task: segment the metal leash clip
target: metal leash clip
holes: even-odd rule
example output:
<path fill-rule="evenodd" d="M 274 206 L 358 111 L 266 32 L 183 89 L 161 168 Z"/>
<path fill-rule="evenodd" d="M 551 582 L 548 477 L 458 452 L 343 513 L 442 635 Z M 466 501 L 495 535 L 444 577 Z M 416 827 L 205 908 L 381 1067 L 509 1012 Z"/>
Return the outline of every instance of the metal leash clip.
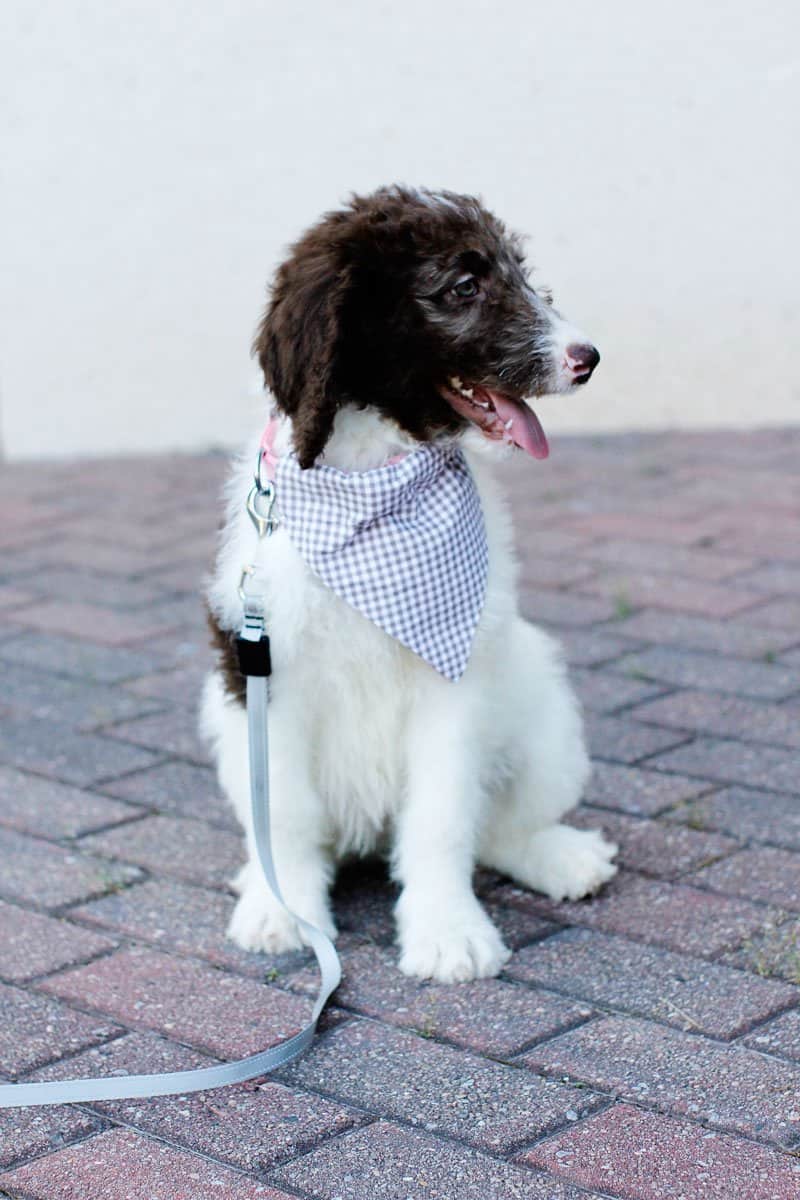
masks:
<path fill-rule="evenodd" d="M 263 452 L 259 450 L 254 482 L 246 500 L 246 509 L 256 529 L 259 540 L 272 535 L 280 523 L 274 513 L 276 494 L 275 485 L 271 480 L 262 478 Z M 248 579 L 256 575 L 257 568 L 251 564 L 243 567 L 238 587 L 238 595 L 244 604 L 253 599 L 252 595 L 248 593 L 245 586 Z"/>
<path fill-rule="evenodd" d="M 263 488 L 257 479 L 247 497 L 246 505 L 247 511 L 257 531 L 259 538 L 271 535 L 279 523 L 277 517 L 273 515 L 275 500 L 275 489 L 272 483 Z M 259 505 L 265 506 L 265 511 L 259 511 Z"/>
<path fill-rule="evenodd" d="M 259 450 L 253 486 L 248 495 L 246 503 L 247 511 L 257 531 L 259 539 L 272 534 L 279 523 L 278 518 L 273 513 L 275 502 L 275 487 L 273 481 L 262 479 L 262 470 L 264 457 L 263 452 Z"/>

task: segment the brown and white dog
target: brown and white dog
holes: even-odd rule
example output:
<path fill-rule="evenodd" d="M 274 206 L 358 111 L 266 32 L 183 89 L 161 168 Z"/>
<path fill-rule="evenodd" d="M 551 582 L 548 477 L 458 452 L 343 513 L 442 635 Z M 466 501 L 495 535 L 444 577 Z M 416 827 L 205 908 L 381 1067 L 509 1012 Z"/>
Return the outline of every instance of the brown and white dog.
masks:
<path fill-rule="evenodd" d="M 588 381 L 599 359 L 597 351 L 528 281 L 519 242 L 475 198 L 392 186 L 327 215 L 298 242 L 280 269 L 254 346 L 278 413 L 277 452 L 293 450 L 302 469 L 323 462 L 342 471 L 369 471 L 426 442 L 459 442 L 480 495 L 489 554 L 486 594 L 466 672 L 454 684 L 319 582 L 282 528 L 259 546 L 257 564 L 263 574 L 274 667 L 270 715 L 273 846 L 277 872 L 289 908 L 334 937 L 328 891 L 338 862 L 351 855 L 385 852 L 402 890 L 396 909 L 402 971 L 447 982 L 496 974 L 510 953 L 471 889 L 473 868 L 479 862 L 555 899 L 583 897 L 613 877 L 615 849 L 596 832 L 567 827 L 558 820 L 578 803 L 589 772 L 581 721 L 557 642 L 518 615 L 510 520 L 492 471 L 519 448 L 537 458 L 547 455 L 547 441 L 526 397 L 568 391 Z M 246 830 L 249 857 L 235 884 L 240 896 L 228 932 L 239 945 L 252 950 L 281 951 L 300 945 L 299 928 L 271 898 L 256 858 L 249 813 L 247 729 L 242 683 L 230 651 L 230 635 L 242 622 L 237 590 L 242 564 L 253 559 L 254 533 L 243 506 L 258 445 L 257 436 L 234 471 L 229 490 L 229 514 L 208 599 L 221 660 L 204 689 L 203 726 L 215 748 L 220 780 Z"/>

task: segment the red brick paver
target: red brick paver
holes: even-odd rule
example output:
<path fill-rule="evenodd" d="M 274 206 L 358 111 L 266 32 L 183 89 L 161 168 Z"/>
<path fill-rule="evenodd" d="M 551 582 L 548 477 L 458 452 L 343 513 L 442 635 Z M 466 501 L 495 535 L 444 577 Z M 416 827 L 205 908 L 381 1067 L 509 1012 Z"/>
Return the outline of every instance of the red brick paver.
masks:
<path fill-rule="evenodd" d="M 52 972 L 62 967 L 89 959 L 112 948 L 115 943 L 108 938 L 55 919 L 0 901 L 0 979 L 18 983 Z"/>
<path fill-rule="evenodd" d="M 602 1101 L 590 1091 L 562 1085 L 405 1032 L 362 1020 L 349 1023 L 324 1036 L 314 1053 L 292 1064 L 280 1075 L 285 1080 L 356 1105 L 360 1104 L 433 1131 L 438 1131 L 495 1152 L 517 1146 L 594 1109 Z"/>
<path fill-rule="evenodd" d="M 381 1121 L 332 1145 L 328 1145 L 277 1172 L 276 1177 L 288 1186 L 302 1189 L 300 1194 L 323 1200 L 339 1196 L 352 1200 L 407 1200 L 411 1197 L 429 1197 L 433 1200 L 538 1200 L 599 1200 L 594 1192 L 579 1191 L 554 1179 L 485 1156 L 424 1134 Z"/>
<path fill-rule="evenodd" d="M 35 1200 L 147 1200 L 196 1200 L 200 1197 L 217 1196 L 232 1200 L 292 1200 L 287 1195 L 198 1155 L 194 1155 L 130 1131 L 116 1129 L 0 1176 L 0 1188 L 7 1188 L 10 1194 Z"/>
<path fill-rule="evenodd" d="M 767 1148 L 708 1131 L 699 1126 L 642 1111 L 627 1105 L 619 1105 L 591 1118 L 569 1132 L 543 1142 L 524 1156 L 523 1161 L 550 1171 L 570 1182 L 633 1200 L 662 1200 L 666 1197 L 689 1197 L 693 1200 L 732 1200 L 733 1195 L 751 1200 L 793 1200 L 800 1192 L 800 1161 Z M 731 1192 L 731 1179 L 736 1180 L 737 1192 Z"/>
<path fill-rule="evenodd" d="M 531 1050 L 522 1060 L 559 1078 L 567 1076 L 601 1090 L 656 1106 L 677 1114 L 694 1116 L 713 1126 L 772 1141 L 782 1146 L 795 1146 L 800 1140 L 800 1066 L 769 1058 L 741 1046 L 723 1046 L 694 1034 L 679 1032 L 651 1022 L 613 1016 L 590 1023 Z"/>
<path fill-rule="evenodd" d="M 800 432 L 556 439 L 547 465 L 515 459 L 505 471 L 517 520 L 522 609 L 560 637 L 585 709 L 595 764 L 577 826 L 603 827 L 621 845 L 621 875 L 594 899 L 556 906 L 485 870 L 476 874 L 477 891 L 514 952 L 503 977 L 450 988 L 408 980 L 398 972 L 392 911 L 398 892 L 382 868 L 364 864 L 343 871 L 334 898 L 345 975 L 319 1042 L 305 1058 L 272 1078 L 200 1095 L 0 1113 L 0 1193 L 14 1200 L 256 1200 L 462 1200 L 791 1200 L 800 1195 L 800 736 Z M 305 1023 L 317 977 L 307 954 L 246 955 L 223 936 L 234 900 L 227 885 L 243 858 L 241 836 L 196 734 L 196 701 L 210 660 L 199 593 L 215 540 L 225 460 L 211 455 L 117 461 L 8 466 L 0 475 L 0 1072 L 9 1077 L 56 1078 L 189 1068 L 262 1049 Z"/>
<path fill-rule="evenodd" d="M 308 1005 L 302 999 L 252 981 L 215 971 L 204 965 L 142 950 L 131 950 L 51 977 L 41 985 L 46 991 L 85 1007 L 111 1015 L 134 1027 L 150 1028 L 223 1057 L 233 1058 L 255 1053 L 294 1034 L 308 1021 Z"/>
<path fill-rule="evenodd" d="M 518 979 L 543 985 L 568 995 L 580 994 L 588 1001 L 610 1008 L 649 1017 L 684 1030 L 706 1033 L 715 1038 L 729 1039 L 757 1025 L 773 1013 L 798 1005 L 800 992 L 775 981 L 632 942 L 626 938 L 577 929 L 569 929 L 519 952 L 507 969 L 508 974 Z"/>

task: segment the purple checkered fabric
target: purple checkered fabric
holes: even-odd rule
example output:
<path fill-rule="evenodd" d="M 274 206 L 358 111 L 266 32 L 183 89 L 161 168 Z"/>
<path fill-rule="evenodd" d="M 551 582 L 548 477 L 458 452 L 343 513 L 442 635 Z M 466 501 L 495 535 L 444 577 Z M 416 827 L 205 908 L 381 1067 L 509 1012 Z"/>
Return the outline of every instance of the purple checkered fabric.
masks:
<path fill-rule="evenodd" d="M 347 473 L 321 463 L 303 471 L 292 452 L 280 458 L 275 479 L 281 522 L 299 553 L 313 572 L 340 597 L 451 680 L 459 679 L 467 666 L 475 630 L 484 601 L 488 568 L 488 548 L 479 496 L 463 454 L 454 446 L 424 445 L 395 463 L 364 472 Z"/>

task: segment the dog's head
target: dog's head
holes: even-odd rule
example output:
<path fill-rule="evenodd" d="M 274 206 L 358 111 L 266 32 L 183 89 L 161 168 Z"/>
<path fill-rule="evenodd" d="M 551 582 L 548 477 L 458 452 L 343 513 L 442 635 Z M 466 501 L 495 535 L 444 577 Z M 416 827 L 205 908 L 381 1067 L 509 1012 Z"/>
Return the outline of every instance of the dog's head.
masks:
<path fill-rule="evenodd" d="M 519 241 L 472 196 L 394 187 L 353 199 L 347 208 L 329 214 L 301 238 L 277 273 L 272 297 L 253 346 L 278 406 L 292 418 L 294 444 L 302 467 L 312 466 L 330 435 L 337 409 L 346 404 L 375 408 L 420 441 L 455 434 L 473 424 L 491 441 L 514 443 L 536 457 L 547 456 L 547 440 L 525 397 L 568 391 L 589 379 L 600 357 L 596 349 L 557 313 L 548 294 L 535 291 L 528 280 Z"/>

